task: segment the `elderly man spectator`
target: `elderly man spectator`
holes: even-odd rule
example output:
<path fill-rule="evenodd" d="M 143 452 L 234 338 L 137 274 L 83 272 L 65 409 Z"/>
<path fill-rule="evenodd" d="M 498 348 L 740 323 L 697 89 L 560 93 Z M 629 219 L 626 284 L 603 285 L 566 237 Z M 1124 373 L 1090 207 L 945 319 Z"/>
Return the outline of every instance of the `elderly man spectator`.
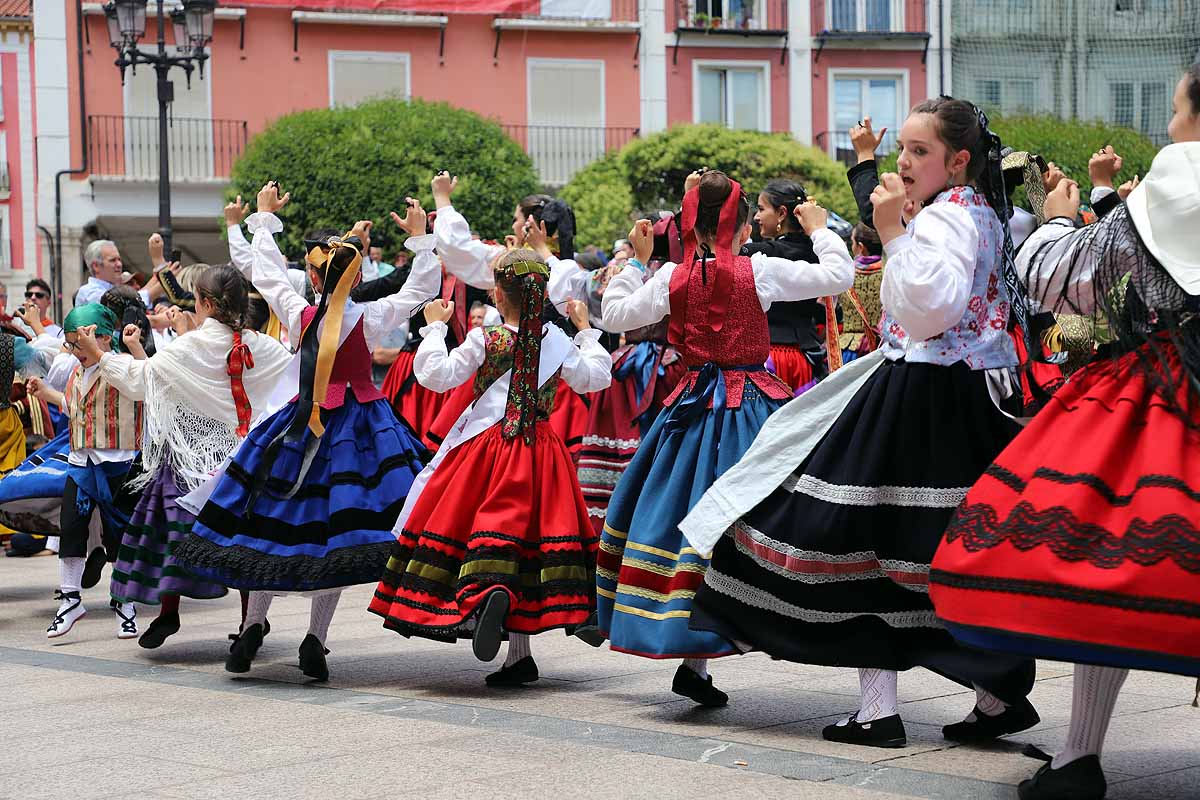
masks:
<path fill-rule="evenodd" d="M 75 306 L 99 302 L 102 295 L 115 285 L 124 284 L 123 264 L 116 244 L 109 240 L 95 240 L 85 248 L 84 257 L 89 273 L 88 281 L 77 291 L 74 301 Z M 161 285 L 156 281 L 151 281 L 146 289 L 140 289 L 138 293 L 146 307 L 151 307 L 157 296 L 161 295 Z"/>

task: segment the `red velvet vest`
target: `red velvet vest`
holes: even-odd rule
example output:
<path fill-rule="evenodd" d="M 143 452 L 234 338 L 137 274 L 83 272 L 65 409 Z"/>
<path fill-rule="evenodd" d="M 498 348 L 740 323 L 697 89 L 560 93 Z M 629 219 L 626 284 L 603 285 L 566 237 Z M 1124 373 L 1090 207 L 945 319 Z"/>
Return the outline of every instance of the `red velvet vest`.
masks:
<path fill-rule="evenodd" d="M 723 369 L 727 392 L 726 405 L 731 408 L 739 408 L 747 378 L 766 396 L 773 399 L 790 399 L 792 391 L 775 376 L 765 371 L 746 371 L 745 367 L 764 365 L 770 355 L 770 337 L 768 321 L 757 294 L 750 257 L 737 256 L 733 261 L 733 281 L 723 325 L 719 331 L 712 331 L 704 324 L 707 319 L 714 289 L 716 265 L 711 261 L 703 268 L 698 260 L 694 266 L 676 265 L 670 281 L 670 312 L 673 319 L 683 318 L 683 335 L 680 342 L 672 340 L 686 366 L 695 369 L 711 361 Z M 694 385 L 697 375 L 692 371 L 666 401 L 668 406 L 686 389 Z M 706 268 L 708 281 L 704 281 Z"/>
<path fill-rule="evenodd" d="M 374 384 L 372 378 L 372 354 L 367 346 L 361 317 L 351 332 L 339 347 L 334 360 L 325 401 L 320 405 L 323 409 L 332 410 L 344 405 L 347 386 L 353 390 L 355 399 L 362 404 L 385 397 Z M 302 312 L 302 323 L 305 334 L 317 310 L 317 306 L 311 306 Z M 317 335 L 316 330 L 310 335 Z"/>

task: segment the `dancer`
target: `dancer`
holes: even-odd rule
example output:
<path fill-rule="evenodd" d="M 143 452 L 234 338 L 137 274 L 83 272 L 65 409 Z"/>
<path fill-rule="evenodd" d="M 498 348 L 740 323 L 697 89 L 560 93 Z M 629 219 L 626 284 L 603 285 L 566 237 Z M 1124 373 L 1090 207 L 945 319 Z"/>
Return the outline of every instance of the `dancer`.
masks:
<path fill-rule="evenodd" d="M 463 344 L 447 355 L 444 340 L 454 305 L 441 300 L 425 307 L 426 325 L 414 369 L 423 386 L 444 392 L 473 378 L 473 403 L 458 421 L 421 477 L 397 523 L 398 540 L 369 610 L 385 618 L 384 626 L 402 634 L 449 640 L 472 635 L 474 653 L 482 662 L 494 659 L 505 631 L 510 644 L 503 668 L 485 679 L 489 686 L 514 686 L 536 681 L 539 674 L 529 646 L 529 635 L 582 624 L 593 608 L 596 541 L 567 448 L 549 422 L 560 374 L 574 392 L 590 392 L 605 388 L 610 382 L 610 356 L 597 342 L 600 332 L 589 327 L 587 305 L 573 300 L 569 306 L 571 321 L 579 331 L 572 342 L 558 327 L 541 324 L 549 268 L 533 250 L 517 249 L 500 256 L 495 267 L 495 296 L 505 324 L 472 329 Z"/>
<path fill-rule="evenodd" d="M 252 430 L 224 472 L 185 500 L 192 507 L 200 505 L 197 522 L 174 555 L 195 576 L 235 588 L 252 590 L 243 632 L 232 648 L 225 669 L 244 674 L 262 643 L 266 615 L 274 592 L 313 592 L 309 630 L 299 649 L 303 674 L 321 681 L 328 678 L 325 641 L 342 587 L 379 580 L 394 538 L 390 529 L 420 468 L 423 448 L 397 419 L 371 380 L 371 355 L 374 341 L 403 322 L 416 306 L 433 295 L 437 287 L 437 261 L 432 251 L 433 237 L 425 235 L 425 212 L 409 197 L 405 218 L 392 217 L 409 236 L 407 246 L 416 254 L 413 272 L 399 294 L 363 305 L 349 301 L 350 290 L 358 281 L 361 255 L 369 245 L 370 221 L 359 222 L 347 236 L 308 243 L 308 274 L 321 300 L 312 307 L 294 290 L 285 275 L 287 265 L 272 236 L 283 228 L 275 213 L 291 199 L 272 180 L 258 193 L 257 212 L 247 220 L 253 235 L 252 281 L 301 348 L 280 385 L 285 397 L 299 388 L 299 395 Z"/>
<path fill-rule="evenodd" d="M 928 566 L 954 507 L 1019 426 L 1000 407 L 1016 395 L 1015 354 L 1007 330 L 1013 273 L 998 139 L 987 128 L 986 117 L 968 102 L 943 97 L 916 106 L 900 130 L 899 175 L 888 174 L 873 192 L 874 222 L 889 258 L 881 288 L 884 312 L 881 348 L 845 367 L 770 419 L 741 463 L 716 483 L 681 525 L 693 547 L 704 554 L 716 548 L 692 615 L 692 626 L 793 662 L 858 667 L 862 694 L 859 711 L 822 731 L 828 740 L 883 747 L 903 747 L 907 738 L 898 712 L 897 671 L 922 665 L 977 690 L 978 704 L 965 721 L 943 728 L 944 735 L 955 740 L 982 739 L 1031 727 L 1039 717 L 1026 698 L 1035 676 L 1031 661 L 972 652 L 958 646 L 937 622 L 926 592 Z M 904 231 L 901 220 L 906 206 L 924 205 Z"/>
<path fill-rule="evenodd" d="M 211 267 L 194 280 L 196 329 L 170 342 L 150 360 L 138 360 L 127 354 L 101 353 L 94 337 L 82 332 L 77 345 L 89 357 L 98 361 L 103 378 L 127 397 L 145 402 L 146 426 L 142 452 L 142 475 L 128 486 L 143 491 L 121 543 L 109 591 L 117 602 L 161 606 L 160 613 L 138 640 L 141 647 L 154 650 L 180 629 L 179 598 L 210 599 L 225 595 L 226 586 L 190 576 L 176 561 L 174 551 L 195 522 L 195 517 L 176 503 L 180 496 L 199 487 L 224 462 L 267 408 L 267 402 L 292 355 L 274 339 L 243 328 L 248 305 L 247 284 L 232 266 Z M 141 330 L 127 325 L 123 341 L 130 352 L 140 351 Z"/>
<path fill-rule="evenodd" d="M 673 691 L 706 706 L 724 705 L 728 700 L 707 674 L 707 659 L 738 652 L 722 635 L 687 629 L 694 592 L 701 582 L 708 560 L 685 543 L 677 525 L 707 487 L 742 455 L 768 416 L 792 396 L 792 389 L 764 369 L 770 346 L 767 312 L 775 301 L 795 301 L 838 293 L 852 285 L 853 267 L 844 242 L 826 227 L 827 212 L 810 202 L 800 205 L 796 213 L 820 260 L 806 264 L 761 255 L 734 256 L 749 237 L 748 206 L 740 185 L 716 171 L 689 175 L 683 202 L 682 225 L 684 252 L 681 264 L 666 264 L 646 281 L 639 266 L 651 256 L 652 241 L 649 220 L 639 221 L 630 236 L 637 255 L 607 286 L 603 314 L 611 325 L 629 330 L 654 323 L 670 314 L 670 338 L 690 372 L 666 401 L 667 408 L 651 427 L 612 495 L 597 563 L 599 630 L 608 636 L 612 649 L 652 658 L 686 659 L 674 675 Z"/>
<path fill-rule="evenodd" d="M 860 222 L 854 227 L 851 237 L 851 252 L 854 257 L 855 269 L 854 285 L 839 297 L 839 305 L 843 310 L 843 324 L 838 339 L 844 364 L 874 351 L 880 344 L 879 325 L 882 314 L 880 289 L 883 278 L 883 247 L 878 234 L 872 227 Z"/>
<path fill-rule="evenodd" d="M 1113 339 L 1111 354 L 1077 372 L 989 468 L 970 491 L 946 533 L 930 573 L 931 596 L 939 616 L 960 640 L 987 648 L 1076 663 L 1073 702 L 1065 749 L 1018 787 L 1022 800 L 1101 800 L 1108 788 L 1099 758 L 1116 700 L 1129 668 L 1200 676 L 1200 624 L 1192 611 L 1200 601 L 1196 544 L 1200 539 L 1200 246 L 1200 64 L 1193 66 L 1176 87 L 1169 145 L 1157 154 L 1144 181 L 1098 223 L 1074 230 L 1079 201 L 1078 186 L 1065 182 L 1046 199 L 1048 223 L 1033 233 L 1018 259 L 1033 298 L 1050 310 L 1089 315 L 1101 310 L 1108 318 Z"/>
<path fill-rule="evenodd" d="M 69 419 L 70 447 L 66 480 L 61 506 L 59 560 L 60 588 L 55 597 L 61 603 L 46 633 L 49 639 L 65 636 L 86 613 L 80 590 L 97 585 L 105 561 L 115 559 L 120 539 L 138 496 L 125 485 L 137 472 L 133 465 L 142 441 L 143 404 L 119 391 L 101 373 L 96 352 L 120 351 L 120 338 L 114 333 L 118 321 L 113 311 L 93 302 L 73 309 L 64 320 L 67 346 L 76 361 L 67 382 L 63 406 Z M 135 604 L 112 601 L 119 620 L 118 639 L 133 638 L 138 635 Z M 103 546 L 88 553 L 89 525 L 94 512 L 100 513 Z M 81 337 L 91 338 L 97 347 L 89 348 L 80 342 Z"/>
<path fill-rule="evenodd" d="M 824 306 L 816 299 L 807 299 L 800 301 L 774 303 L 767 313 L 771 345 L 770 357 L 775 373 L 796 393 L 802 393 L 828 374 L 829 370 L 825 345 L 816 327 L 827 320 Z M 800 227 L 794 211 L 809 199 L 804 187 L 792 180 L 779 179 L 768 182 L 758 197 L 754 218 L 763 240 L 747 243 L 741 247 L 741 256 L 751 256 L 756 253 L 796 261 L 811 262 L 817 260 L 812 240 Z"/>

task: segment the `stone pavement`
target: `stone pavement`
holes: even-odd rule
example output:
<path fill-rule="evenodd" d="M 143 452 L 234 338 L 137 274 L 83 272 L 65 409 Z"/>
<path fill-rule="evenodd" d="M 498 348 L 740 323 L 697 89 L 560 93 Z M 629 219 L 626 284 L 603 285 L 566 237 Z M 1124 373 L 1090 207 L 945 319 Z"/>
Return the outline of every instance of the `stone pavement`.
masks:
<path fill-rule="evenodd" d="M 582 798 L 604 797 L 881 799 L 886 798 L 1015 798 L 1014 785 L 1039 765 L 1020 753 L 1027 742 L 1051 751 L 1062 745 L 1071 699 L 1071 667 L 1042 662 L 1033 699 L 1044 720 L 1038 727 L 985 748 L 955 746 L 941 739 L 939 725 L 960 719 L 973 707 L 974 694 L 922 670 L 904 674 L 899 685 L 910 746 L 897 751 L 828 744 L 819 729 L 856 707 L 858 683 L 854 671 L 796 666 L 755 654 L 716 662 L 712 674 L 732 698 L 725 709 L 703 710 L 668 691 L 677 662 L 656 662 L 594 649 L 558 633 L 535 637 L 533 646 L 543 679 L 523 690 L 488 690 L 482 680 L 493 667 L 475 661 L 468 646 L 401 639 L 364 610 L 372 587 L 357 587 L 344 595 L 330 634 L 330 684 L 307 684 L 296 667 L 296 649 L 307 628 L 307 599 L 277 598 L 270 617 L 273 627 L 249 676 L 234 677 L 222 671 L 228 635 L 238 624 L 237 596 L 182 605 L 183 630 L 156 652 L 116 638 L 117 624 L 107 605 L 107 578 L 83 595 L 90 612 L 64 640 L 43 637 L 54 607 L 56 559 L 0 559 L 0 798 L 75 800 L 107 798 L 200 798 L 280 800 Z M 1189 678 L 1142 673 L 1131 676 L 1120 699 L 1105 755 L 1113 800 L 1194 798 L 1200 796 L 1200 709 L 1191 707 L 1194 684 Z M 144 607 L 140 620 L 143 630 L 156 610 Z"/>

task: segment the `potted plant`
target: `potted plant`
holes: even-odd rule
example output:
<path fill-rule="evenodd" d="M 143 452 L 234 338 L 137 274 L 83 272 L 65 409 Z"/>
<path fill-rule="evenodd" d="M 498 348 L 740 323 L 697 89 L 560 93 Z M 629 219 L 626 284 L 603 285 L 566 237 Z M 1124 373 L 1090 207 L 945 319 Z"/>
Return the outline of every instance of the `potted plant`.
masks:
<path fill-rule="evenodd" d="M 722 18 L 718 16 L 713 16 L 710 21 L 710 28 L 721 28 Z"/>
<path fill-rule="evenodd" d="M 696 13 L 693 18 L 693 26 L 697 28 L 706 28 L 710 26 L 711 19 L 709 15 L 704 13 Z"/>

